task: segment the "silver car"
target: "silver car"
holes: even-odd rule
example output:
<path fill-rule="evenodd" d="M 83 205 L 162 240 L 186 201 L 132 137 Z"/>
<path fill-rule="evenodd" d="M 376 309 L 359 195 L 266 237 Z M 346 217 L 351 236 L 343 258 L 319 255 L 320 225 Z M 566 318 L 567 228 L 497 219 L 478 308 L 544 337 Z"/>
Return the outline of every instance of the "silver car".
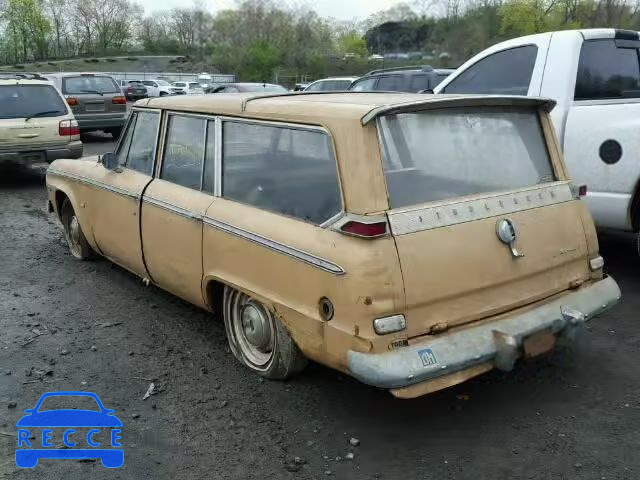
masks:
<path fill-rule="evenodd" d="M 126 101 L 121 89 L 112 77 L 97 73 L 65 73 L 47 75 L 47 79 L 53 83 L 58 88 L 65 98 L 67 103 L 71 108 L 82 132 L 100 130 L 110 133 L 115 139 L 119 138 L 125 122 L 127 110 Z"/>

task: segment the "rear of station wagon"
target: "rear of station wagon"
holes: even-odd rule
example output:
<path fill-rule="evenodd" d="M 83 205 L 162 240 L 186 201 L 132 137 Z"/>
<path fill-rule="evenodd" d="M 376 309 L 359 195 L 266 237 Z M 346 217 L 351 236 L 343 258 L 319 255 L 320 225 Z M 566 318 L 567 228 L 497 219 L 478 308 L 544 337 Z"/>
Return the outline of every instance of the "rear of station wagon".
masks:
<path fill-rule="evenodd" d="M 569 182 L 549 124 L 550 101 L 513 97 L 457 97 L 398 94 L 343 93 L 257 96 L 225 94 L 204 98 L 175 97 L 138 102 L 115 154 L 98 162 L 55 162 L 47 174 L 50 202 L 63 221 L 73 254 L 83 259 L 96 252 L 186 300 L 214 312 L 224 320 L 231 351 L 242 364 L 268 378 L 285 378 L 302 369 L 306 357 L 350 374 L 368 384 L 387 389 L 399 397 L 410 398 L 453 385 L 494 368 L 510 370 L 519 357 L 540 355 L 552 349 L 558 337 L 571 338 L 581 324 L 617 302 L 621 294 L 614 280 L 605 276 L 592 220 Z"/>

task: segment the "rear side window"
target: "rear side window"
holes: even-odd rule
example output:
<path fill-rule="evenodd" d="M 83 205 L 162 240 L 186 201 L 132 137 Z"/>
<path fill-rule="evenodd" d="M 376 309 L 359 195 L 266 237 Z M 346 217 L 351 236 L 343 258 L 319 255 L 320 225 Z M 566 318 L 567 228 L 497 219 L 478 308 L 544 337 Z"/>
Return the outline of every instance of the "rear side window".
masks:
<path fill-rule="evenodd" d="M 462 73 L 444 88 L 445 93 L 496 94 L 521 95 L 527 95 L 537 55 L 537 48 L 534 44 L 498 52 L 480 60 Z"/>
<path fill-rule="evenodd" d="M 576 81 L 575 100 L 602 99 L 631 98 L 640 98 L 640 68 L 637 48 L 622 48 L 617 46 L 614 39 L 600 40 L 584 41 L 581 51 Z"/>
<path fill-rule="evenodd" d="M 32 116 L 45 117 L 50 117 L 63 116 L 68 114 L 67 108 L 60 95 L 53 86 L 47 85 L 19 85 L 14 84 L 10 85 L 0 85 L 0 119 L 23 118 Z"/>
<path fill-rule="evenodd" d="M 205 146 L 205 136 L 206 120 L 202 118 L 174 115 L 170 115 L 167 130 L 167 137 L 165 146 L 163 163 L 160 178 L 188 188 L 200 190 Z"/>
<path fill-rule="evenodd" d="M 119 158 L 120 164 L 149 176 L 153 175 L 153 170 L 158 128 L 160 115 L 153 112 L 134 112 L 126 132 L 120 143 L 117 154 Z"/>
<path fill-rule="evenodd" d="M 120 93 L 118 86 L 111 77 L 101 76 L 90 76 L 67 77 L 63 77 L 63 92 L 69 94 L 93 94 L 116 93 Z"/>
<path fill-rule="evenodd" d="M 224 122 L 223 127 L 223 167 L 222 190 L 223 197 L 310 222 L 320 224 L 341 211 L 341 197 L 335 159 L 329 135 L 321 131 L 236 122 Z"/>
<path fill-rule="evenodd" d="M 553 181 L 554 176 L 538 116 L 536 110 L 496 107 L 459 109 L 455 108 L 385 116 L 379 120 L 386 181 L 391 209 L 395 208 L 483 193 L 513 190 Z"/>
<path fill-rule="evenodd" d="M 428 89 L 432 88 L 429 81 L 429 75 L 425 74 L 417 74 L 411 76 L 410 87 L 410 92 L 417 92 Z"/>

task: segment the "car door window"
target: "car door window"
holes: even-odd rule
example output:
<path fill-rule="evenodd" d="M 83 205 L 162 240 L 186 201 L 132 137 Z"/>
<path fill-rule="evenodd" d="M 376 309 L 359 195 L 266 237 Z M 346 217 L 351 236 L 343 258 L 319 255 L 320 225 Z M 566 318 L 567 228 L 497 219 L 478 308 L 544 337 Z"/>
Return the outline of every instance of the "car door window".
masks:
<path fill-rule="evenodd" d="M 376 90 L 383 91 L 404 91 L 404 77 L 401 75 L 390 75 L 388 76 L 384 76 L 380 78 L 377 85 Z"/>
<path fill-rule="evenodd" d="M 358 81 L 351 86 L 350 90 L 355 91 L 374 91 L 378 78 L 374 77 Z"/>
<path fill-rule="evenodd" d="M 430 75 L 426 74 L 417 74 L 411 76 L 410 86 L 409 90 L 412 92 L 417 92 L 428 89 L 432 88 L 429 81 Z"/>
<path fill-rule="evenodd" d="M 222 195 L 226 198 L 292 217 L 319 224 L 341 211 L 341 198 L 336 165 L 330 138 L 325 132 L 314 130 L 228 121 L 223 124 L 223 142 Z"/>
<path fill-rule="evenodd" d="M 129 150 L 138 113 L 134 111 L 131 115 L 131 119 L 128 123 L 125 131 L 121 138 L 116 151 L 116 154 L 119 160 L 119 165 L 124 166 L 126 162 L 127 157 Z"/>
<path fill-rule="evenodd" d="M 205 136 L 206 120 L 202 118 L 171 114 L 169 117 L 162 169 L 160 178 L 188 188 L 200 190 L 201 186 L 203 162 L 205 147 Z"/>
<path fill-rule="evenodd" d="M 149 176 L 153 175 L 154 160 L 157 141 L 157 135 L 160 115 L 156 112 L 138 112 L 135 121 L 135 127 L 133 129 L 127 156 L 124 164 L 126 168 L 132 169 Z"/>
<path fill-rule="evenodd" d="M 498 52 L 480 60 L 463 72 L 444 88 L 444 93 L 501 94 L 527 95 L 537 55 L 537 45 L 528 45 Z"/>
<path fill-rule="evenodd" d="M 575 94 L 575 100 L 630 98 L 640 98 L 640 67 L 637 48 L 625 48 L 624 44 L 617 46 L 614 39 L 598 40 L 585 41 L 581 49 L 576 83 Z"/>

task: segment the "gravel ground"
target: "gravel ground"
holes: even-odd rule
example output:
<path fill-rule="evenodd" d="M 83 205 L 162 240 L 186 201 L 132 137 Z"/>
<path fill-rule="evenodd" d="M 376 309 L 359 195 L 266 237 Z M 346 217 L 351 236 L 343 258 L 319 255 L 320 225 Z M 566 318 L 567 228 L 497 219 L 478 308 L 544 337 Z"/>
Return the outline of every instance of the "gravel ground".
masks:
<path fill-rule="evenodd" d="M 640 458 L 637 453 L 640 437 L 640 336 L 637 322 L 640 309 L 640 265 L 627 238 L 607 238 L 603 248 L 609 271 L 622 286 L 625 301 L 590 325 L 571 347 L 557 350 L 551 358 L 519 365 L 511 374 L 492 372 L 462 385 L 415 400 L 403 401 L 318 365 L 311 365 L 300 378 L 284 383 L 263 381 L 236 363 L 228 350 L 221 321 L 154 287 L 145 287 L 136 277 L 106 261 L 78 262 L 69 255 L 58 223 L 44 213 L 45 195 L 41 174 L 0 167 L 0 478 L 21 479 L 299 479 L 631 479 L 640 477 Z M 34 470 L 18 469 L 14 462 L 17 422 L 25 408 L 32 408 L 42 393 L 55 390 L 84 390 L 96 392 L 124 423 L 122 434 L 125 462 L 120 470 L 106 470 L 99 461 L 41 460 Z M 146 400 L 141 400 L 153 380 L 160 391 Z M 89 147 L 96 152 L 110 147 L 106 141 Z M 357 447 L 350 444 L 352 436 L 361 442 Z"/>

